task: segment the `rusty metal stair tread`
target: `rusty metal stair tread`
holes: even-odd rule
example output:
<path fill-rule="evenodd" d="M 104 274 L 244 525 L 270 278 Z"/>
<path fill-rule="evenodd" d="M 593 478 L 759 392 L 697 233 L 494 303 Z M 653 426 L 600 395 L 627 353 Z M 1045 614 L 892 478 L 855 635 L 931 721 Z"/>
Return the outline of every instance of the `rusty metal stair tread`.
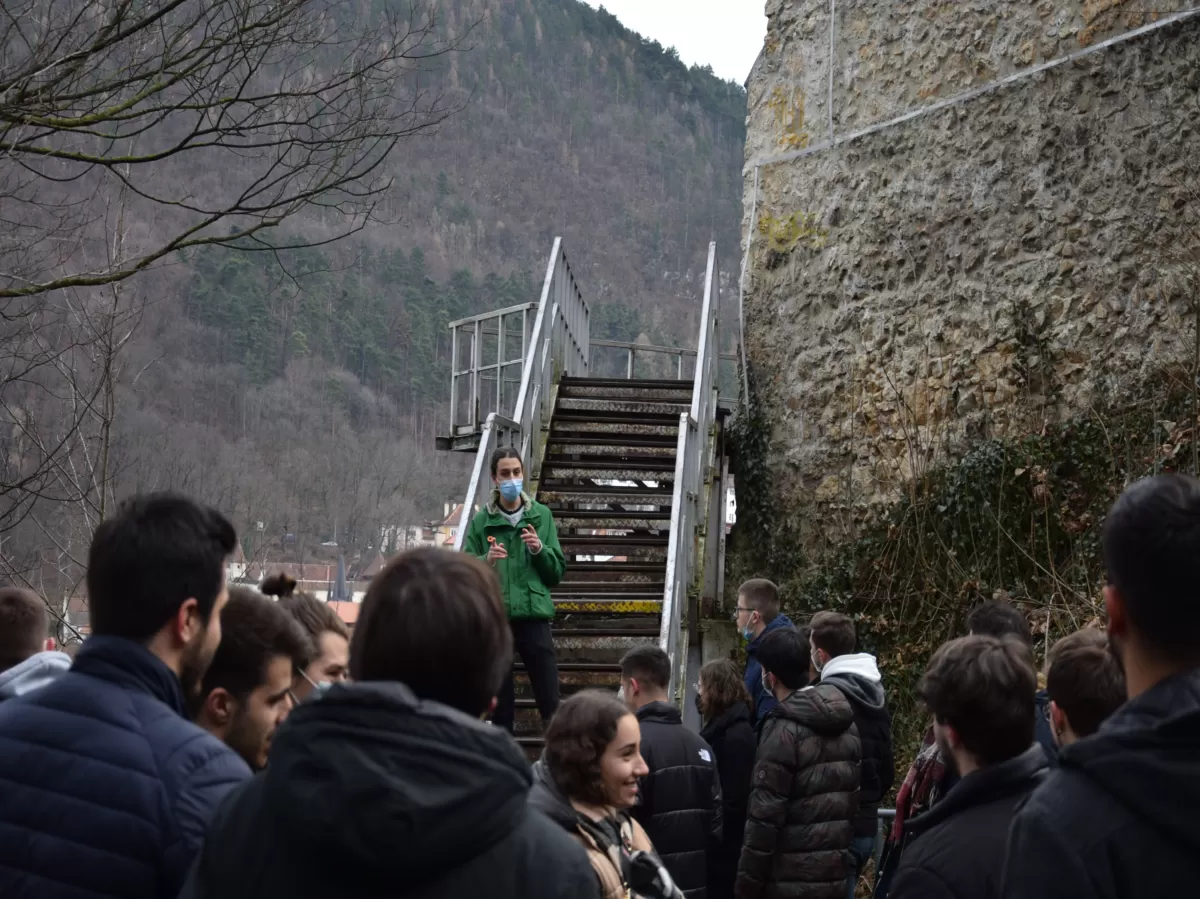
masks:
<path fill-rule="evenodd" d="M 667 534 L 649 535 L 604 534 L 600 535 L 581 535 L 571 534 L 564 538 L 560 536 L 560 543 L 570 543 L 571 545 L 602 546 L 610 544 L 621 545 L 666 546 L 670 540 Z"/>
<path fill-rule="evenodd" d="M 631 456 L 610 460 L 605 458 L 573 459 L 557 454 L 546 456 L 543 469 L 566 468 L 583 468 L 622 471 L 641 472 L 647 471 L 669 473 L 673 475 L 676 465 L 675 460 L 662 457 L 648 456 Z M 618 478 L 624 480 L 635 478 Z"/>
<path fill-rule="evenodd" d="M 633 510 L 587 510 L 565 509 L 560 512 L 556 512 L 555 517 L 556 521 L 585 521 L 599 519 L 624 518 L 663 521 L 669 521 L 671 517 L 671 511 L 655 510 L 651 511 Z"/>
<path fill-rule="evenodd" d="M 580 562 L 573 562 L 568 569 L 568 575 L 575 573 L 604 572 L 627 573 L 625 574 L 664 572 L 664 567 L 663 563 L 628 561 L 584 561 Z"/>
<path fill-rule="evenodd" d="M 567 595 L 576 595 L 580 593 L 596 593 L 600 594 L 628 592 L 632 588 L 636 588 L 636 592 L 655 592 L 661 594 L 665 586 L 665 581 L 594 581 L 582 580 L 561 582 L 550 590 L 552 596 Z"/>
<path fill-rule="evenodd" d="M 679 415 L 663 413 L 646 413 L 635 411 L 611 410 L 586 410 L 565 408 L 555 410 L 551 428 L 562 425 L 568 426 L 579 422 L 609 424 L 638 424 L 654 426 L 679 427 Z"/>
<path fill-rule="evenodd" d="M 552 433 L 549 439 L 550 445 L 585 446 L 603 446 L 621 449 L 643 447 L 673 447 L 677 445 L 677 435 L 665 435 L 610 436 L 605 433 L 577 436 L 559 436 Z"/>
<path fill-rule="evenodd" d="M 600 378 L 573 376 L 562 376 L 559 386 L 608 386 L 632 388 L 643 387 L 649 389 L 675 389 L 692 391 L 695 382 L 691 379 L 609 378 Z"/>
<path fill-rule="evenodd" d="M 578 672 L 617 673 L 621 671 L 620 663 L 566 662 L 557 665 L 559 671 Z M 523 662 L 514 662 L 514 672 L 525 672 L 525 666 Z"/>
<path fill-rule="evenodd" d="M 608 637 L 657 638 L 661 632 L 658 628 L 553 628 L 552 632 L 553 636 L 567 638 L 590 637 L 597 637 L 601 638 Z"/>

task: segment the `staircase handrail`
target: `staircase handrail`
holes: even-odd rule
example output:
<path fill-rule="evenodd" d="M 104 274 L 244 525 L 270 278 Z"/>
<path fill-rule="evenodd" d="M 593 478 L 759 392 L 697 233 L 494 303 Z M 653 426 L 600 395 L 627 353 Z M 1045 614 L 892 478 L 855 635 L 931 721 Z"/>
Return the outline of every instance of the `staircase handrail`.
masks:
<path fill-rule="evenodd" d="M 522 458 L 535 479 L 540 476 L 543 422 L 548 421 L 552 410 L 553 386 L 562 375 L 587 376 L 589 366 L 590 310 L 580 291 L 567 260 L 561 237 L 556 237 L 548 265 L 517 399 L 512 417 L 520 426 Z"/>
<path fill-rule="evenodd" d="M 590 312 L 568 263 L 561 237 L 555 237 L 522 370 L 521 384 L 512 417 L 504 417 L 495 412 L 488 415 L 482 432 L 454 544 L 454 550 L 461 550 L 468 524 L 477 507 L 482 506 L 489 491 L 490 455 L 501 446 L 517 446 L 529 473 L 526 480 L 536 480 L 540 475 L 543 423 L 548 421 L 552 412 L 554 385 L 562 375 L 586 376 L 589 365 Z"/>
<path fill-rule="evenodd" d="M 671 659 L 671 675 L 667 695 L 677 698 L 687 666 L 686 652 L 681 652 L 682 617 L 686 612 L 689 594 L 695 575 L 701 512 L 700 508 L 708 439 L 714 425 L 717 402 L 713 394 L 717 379 L 718 316 L 720 301 L 720 279 L 715 242 L 711 242 L 709 248 L 697 357 L 690 411 L 680 413 L 674 485 L 659 643 Z"/>

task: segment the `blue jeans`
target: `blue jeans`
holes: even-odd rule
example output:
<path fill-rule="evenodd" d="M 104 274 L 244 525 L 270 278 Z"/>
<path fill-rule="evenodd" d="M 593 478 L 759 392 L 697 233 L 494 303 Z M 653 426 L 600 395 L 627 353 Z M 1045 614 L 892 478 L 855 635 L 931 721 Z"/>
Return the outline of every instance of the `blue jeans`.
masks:
<path fill-rule="evenodd" d="M 873 857 L 875 842 L 875 836 L 855 836 L 852 841 L 850 848 L 852 859 L 852 868 L 847 880 L 847 899 L 854 899 L 858 879 L 864 868 L 867 861 Z"/>

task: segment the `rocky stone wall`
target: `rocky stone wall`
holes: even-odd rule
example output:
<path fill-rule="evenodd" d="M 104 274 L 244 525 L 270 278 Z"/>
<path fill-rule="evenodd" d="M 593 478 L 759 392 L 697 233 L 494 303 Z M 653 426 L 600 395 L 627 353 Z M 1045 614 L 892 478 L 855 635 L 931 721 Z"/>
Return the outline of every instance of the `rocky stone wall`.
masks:
<path fill-rule="evenodd" d="M 830 2 L 770 0 L 768 40 L 750 81 L 745 226 L 753 219 L 744 311 L 748 355 L 771 427 L 770 460 L 780 499 L 824 532 L 897 497 L 916 474 L 988 436 L 1020 436 L 1133 395 L 1155 375 L 1182 373 L 1198 359 L 1194 311 L 1200 300 L 1200 16 L 1153 31 L 927 115 L 821 150 L 829 135 Z M 848 134 L 1151 23 L 1147 5 L 1123 0 L 966 2 L 839 0 L 834 38 L 832 133 Z M 807 149 L 810 155 L 756 168 L 764 158 Z M 1187 4 L 1155 0 L 1158 16 Z"/>

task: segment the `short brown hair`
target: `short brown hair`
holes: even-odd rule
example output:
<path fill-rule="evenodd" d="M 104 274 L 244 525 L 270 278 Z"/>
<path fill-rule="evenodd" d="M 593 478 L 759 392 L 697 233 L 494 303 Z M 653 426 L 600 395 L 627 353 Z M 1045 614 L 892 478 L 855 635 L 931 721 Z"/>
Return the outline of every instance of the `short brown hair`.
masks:
<path fill-rule="evenodd" d="M 350 676 L 357 681 L 400 681 L 421 698 L 441 702 L 475 717 L 483 714 L 499 691 L 513 659 L 512 637 L 497 578 L 491 567 L 466 554 L 428 547 L 409 550 L 396 556 L 370 583 L 351 643 Z"/>
<path fill-rule="evenodd" d="M 276 597 L 280 606 L 299 622 L 310 638 L 316 651 L 320 651 L 319 639 L 322 633 L 330 632 L 349 640 L 350 632 L 333 607 L 308 593 L 296 590 L 297 580 L 281 571 L 263 580 L 260 589 L 264 595 Z"/>
<path fill-rule="evenodd" d="M 632 648 L 621 660 L 621 674 L 624 679 L 634 678 L 665 691 L 669 686 L 671 667 L 670 659 L 666 652 L 656 645 L 644 645 Z"/>
<path fill-rule="evenodd" d="M 610 803 L 602 778 L 600 762 L 608 746 L 616 736 L 619 722 L 631 713 L 613 694 L 595 690 L 585 690 L 572 695 L 559 706 L 545 733 L 545 763 L 553 781 L 568 798 L 603 807 Z"/>
<path fill-rule="evenodd" d="M 813 646 L 826 652 L 831 658 L 854 653 L 856 648 L 856 632 L 853 620 L 847 615 L 831 611 L 821 611 L 812 616 L 809 624 Z"/>
<path fill-rule="evenodd" d="M 702 703 L 702 713 L 706 720 L 717 717 L 739 702 L 745 703 L 749 708 L 750 700 L 740 669 L 731 659 L 722 659 L 709 662 L 702 667 L 699 673 L 699 679 L 705 686 L 705 698 Z"/>
<path fill-rule="evenodd" d="M 1048 656 L 1046 687 L 1050 698 L 1062 709 L 1073 732 L 1082 738 L 1095 733 L 1103 722 L 1127 700 L 1125 677 L 1119 663 L 1109 648 L 1107 635 L 1097 628 L 1085 628 L 1061 639 L 1054 644 Z"/>
<path fill-rule="evenodd" d="M 966 750 L 984 766 L 994 765 L 1015 757 L 1027 749 L 1033 742 L 1037 680 L 1030 647 L 1014 635 L 1001 638 L 984 635 L 972 635 L 949 641 L 936 651 L 918 687 L 918 696 L 938 722 L 954 728 Z"/>
<path fill-rule="evenodd" d="M 768 624 L 779 615 L 781 607 L 778 587 L 768 579 L 756 578 L 745 582 L 739 587 L 738 596 L 744 599 L 750 608 L 758 611 L 763 621 Z"/>
<path fill-rule="evenodd" d="M 43 649 L 48 627 L 48 616 L 45 602 L 35 593 L 29 590 L 15 587 L 0 588 L 0 671 L 5 671 L 24 661 Z"/>
<path fill-rule="evenodd" d="M 201 696 L 206 698 L 214 689 L 223 688 L 241 702 L 263 682 L 269 665 L 274 657 L 283 656 L 290 660 L 294 670 L 303 670 L 308 664 L 312 650 L 311 641 L 298 621 L 273 601 L 245 587 L 236 586 L 229 589 L 229 598 L 221 612 L 222 639 L 202 682 Z"/>

